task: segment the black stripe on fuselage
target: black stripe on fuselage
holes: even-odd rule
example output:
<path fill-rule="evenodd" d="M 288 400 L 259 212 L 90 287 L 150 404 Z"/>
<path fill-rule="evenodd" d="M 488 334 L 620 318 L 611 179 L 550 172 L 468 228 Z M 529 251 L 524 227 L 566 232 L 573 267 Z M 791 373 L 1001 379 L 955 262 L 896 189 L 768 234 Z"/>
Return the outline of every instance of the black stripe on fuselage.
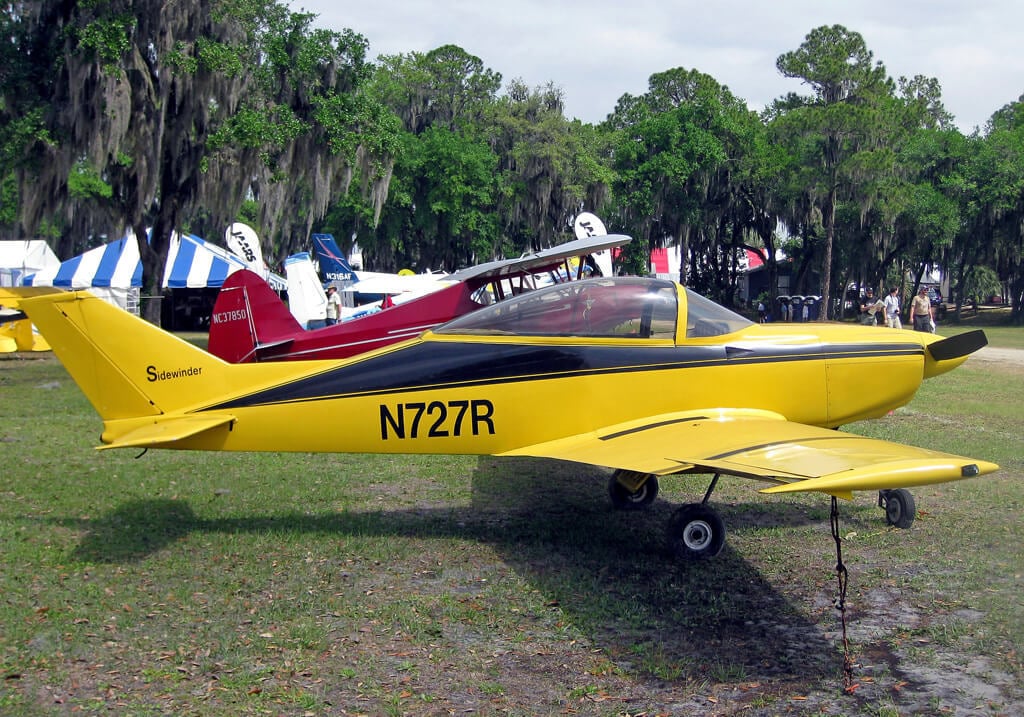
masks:
<path fill-rule="evenodd" d="M 908 343 L 831 345 L 746 345 L 741 353 L 727 352 L 726 345 L 700 346 L 646 346 L 631 342 L 618 346 L 610 344 L 500 344 L 421 341 L 384 354 L 350 362 L 333 369 L 206 407 L 206 410 L 223 410 L 254 406 L 452 388 L 607 374 L 785 362 L 923 355 L 922 345 Z"/>

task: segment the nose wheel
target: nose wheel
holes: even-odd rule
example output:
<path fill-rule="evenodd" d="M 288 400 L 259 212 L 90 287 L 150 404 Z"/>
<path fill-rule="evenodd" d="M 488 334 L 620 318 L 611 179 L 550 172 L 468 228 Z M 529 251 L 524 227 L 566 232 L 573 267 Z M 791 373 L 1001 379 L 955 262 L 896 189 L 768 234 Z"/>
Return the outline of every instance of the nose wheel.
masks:
<path fill-rule="evenodd" d="M 878 499 L 878 504 L 885 512 L 887 524 L 902 529 L 909 529 L 914 521 L 916 514 L 915 502 L 911 493 L 904 489 L 879 490 Z"/>
<path fill-rule="evenodd" d="M 609 494 L 613 507 L 618 510 L 626 510 L 635 511 L 647 509 L 658 495 L 659 485 L 657 477 L 651 474 L 619 469 L 614 472 L 609 482 Z"/>

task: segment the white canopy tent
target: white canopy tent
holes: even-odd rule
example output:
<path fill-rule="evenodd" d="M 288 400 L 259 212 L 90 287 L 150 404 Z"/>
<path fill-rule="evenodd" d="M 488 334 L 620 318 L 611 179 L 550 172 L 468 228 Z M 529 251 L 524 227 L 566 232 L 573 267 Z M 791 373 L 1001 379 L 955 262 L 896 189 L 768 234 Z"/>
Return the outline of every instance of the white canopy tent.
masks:
<path fill-rule="evenodd" d="M 0 241 L 0 286 L 16 286 L 21 285 L 24 276 L 60 265 L 60 261 L 54 252 L 44 240 L 32 239 L 34 240 L 22 240 Z"/>

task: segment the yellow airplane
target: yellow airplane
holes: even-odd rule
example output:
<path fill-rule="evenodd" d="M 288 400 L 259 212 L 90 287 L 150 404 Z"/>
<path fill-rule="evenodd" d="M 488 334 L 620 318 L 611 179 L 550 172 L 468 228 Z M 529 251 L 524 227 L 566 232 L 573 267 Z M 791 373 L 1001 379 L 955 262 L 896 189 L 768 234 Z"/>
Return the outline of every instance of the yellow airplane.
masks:
<path fill-rule="evenodd" d="M 23 297 L 52 293 L 60 290 L 49 287 L 25 288 L 14 289 L 0 286 L 0 353 L 23 352 L 40 352 L 49 351 L 50 347 L 43 337 L 34 330 L 32 324 L 18 308 L 20 302 Z"/>
<path fill-rule="evenodd" d="M 716 555 L 724 544 L 725 526 L 708 502 L 720 474 L 768 482 L 762 493 L 812 491 L 850 499 L 854 491 L 880 491 L 889 523 L 907 527 L 915 509 L 907 487 L 975 477 L 998 469 L 995 464 L 833 430 L 849 422 L 879 417 L 909 401 L 923 380 L 954 368 L 987 342 L 981 331 L 944 339 L 925 333 L 824 323 L 755 324 L 672 282 L 653 278 L 617 277 L 558 284 L 501 301 L 390 347 L 340 360 L 231 365 L 85 292 L 38 296 L 20 302 L 104 421 L 101 448 L 159 448 L 193 450 L 466 454 L 547 457 L 615 468 L 608 491 L 616 508 L 644 508 L 656 497 L 659 477 L 680 473 L 715 474 L 701 502 L 679 507 L 669 524 L 669 546 L 678 557 L 694 559 Z"/>

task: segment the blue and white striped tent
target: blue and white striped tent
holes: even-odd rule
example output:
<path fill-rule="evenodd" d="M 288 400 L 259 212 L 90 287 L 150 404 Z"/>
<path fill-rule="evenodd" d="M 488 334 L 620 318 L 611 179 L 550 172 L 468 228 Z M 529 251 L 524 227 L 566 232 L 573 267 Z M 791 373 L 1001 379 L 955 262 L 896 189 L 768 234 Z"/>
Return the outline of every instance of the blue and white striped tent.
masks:
<path fill-rule="evenodd" d="M 139 288 L 142 282 L 142 268 L 138 245 L 134 235 L 129 232 L 124 238 L 90 250 L 77 256 L 23 278 L 23 284 L 29 286 L 52 286 L 77 290 L 86 289 L 98 296 L 127 310 L 137 311 Z"/>
<path fill-rule="evenodd" d="M 104 288 L 123 289 L 142 287 L 142 268 L 138 245 L 134 235 L 129 233 L 124 238 L 90 250 L 84 253 L 24 278 L 23 284 L 30 286 L 52 286 L 73 289 Z"/>
<path fill-rule="evenodd" d="M 210 243 L 194 235 L 176 233 L 172 238 L 162 284 L 166 288 L 216 288 L 221 286 L 228 275 L 239 269 L 250 268 L 243 259 L 225 249 Z M 284 278 L 268 272 L 265 278 L 275 291 L 287 290 L 287 283 Z"/>

